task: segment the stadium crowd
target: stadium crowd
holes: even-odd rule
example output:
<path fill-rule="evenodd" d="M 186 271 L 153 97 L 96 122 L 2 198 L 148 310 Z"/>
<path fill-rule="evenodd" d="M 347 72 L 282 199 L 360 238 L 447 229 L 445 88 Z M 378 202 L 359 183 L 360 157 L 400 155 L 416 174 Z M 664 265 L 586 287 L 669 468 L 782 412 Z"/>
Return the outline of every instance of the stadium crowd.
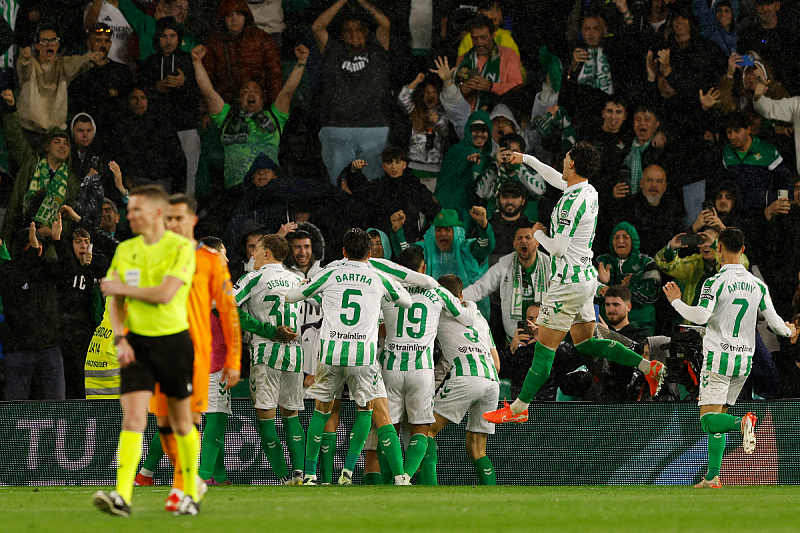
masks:
<path fill-rule="evenodd" d="M 342 0 L 315 2 L 308 0 L 66 0 L 59 2 L 4 0 L 0 25 L 0 88 L 3 92 L 0 162 L 2 342 L 5 400 L 86 398 L 84 372 L 108 370 L 86 366 L 102 330 L 103 302 L 98 287 L 119 242 L 132 236 L 125 217 L 129 190 L 150 183 L 197 198 L 198 234 L 222 238 L 234 282 L 253 268 L 253 253 L 261 236 L 277 233 L 291 244 L 285 267 L 308 280 L 342 255 L 342 238 L 349 227 L 369 229 L 373 257 L 396 260 L 412 244 L 422 247 L 429 276 L 457 275 L 490 324 L 510 397 L 521 385 L 533 355 L 538 307 L 550 273 L 546 252 L 531 236 L 534 222 L 548 224 L 559 194 L 531 167 L 510 162 L 513 151 L 530 153 L 559 170 L 565 154 L 582 139 L 602 150 L 602 169 L 592 183 L 600 195 L 600 214 L 593 249 L 601 283 L 595 299 L 607 333 L 626 336 L 639 353 L 662 357 L 680 319 L 659 290 L 670 279 L 680 283 L 684 302 L 696 305 L 702 283 L 717 272 L 716 235 L 732 225 L 746 232 L 746 266 L 768 283 L 778 313 L 800 324 L 800 161 L 794 123 L 800 120 L 800 8 L 795 3 L 766 0 Z M 585 361 L 565 342 L 539 398 L 634 402 L 649 397 L 641 374 L 605 361 Z M 797 397 L 800 392 L 800 352 L 794 339 L 779 339 L 763 326 L 747 396 L 755 398 Z M 304 303 L 297 328 L 320 321 L 319 309 Z M 659 399 L 688 399 L 689 394 L 667 387 Z M 304 373 L 313 380 L 314 361 L 304 361 Z"/>

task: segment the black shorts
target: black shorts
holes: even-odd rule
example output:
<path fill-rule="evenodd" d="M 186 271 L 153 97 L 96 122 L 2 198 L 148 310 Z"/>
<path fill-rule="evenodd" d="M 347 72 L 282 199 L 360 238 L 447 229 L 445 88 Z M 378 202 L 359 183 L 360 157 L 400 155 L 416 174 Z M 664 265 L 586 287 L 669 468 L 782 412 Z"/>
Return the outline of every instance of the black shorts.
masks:
<path fill-rule="evenodd" d="M 125 368 L 121 368 L 121 394 L 139 391 L 153 391 L 156 383 L 160 384 L 160 389 L 167 397 L 182 399 L 189 397 L 192 393 L 192 386 L 194 355 L 192 342 L 188 330 L 176 334 L 156 337 L 151 337 L 128 333 L 127 339 L 134 351 L 135 362 Z"/>

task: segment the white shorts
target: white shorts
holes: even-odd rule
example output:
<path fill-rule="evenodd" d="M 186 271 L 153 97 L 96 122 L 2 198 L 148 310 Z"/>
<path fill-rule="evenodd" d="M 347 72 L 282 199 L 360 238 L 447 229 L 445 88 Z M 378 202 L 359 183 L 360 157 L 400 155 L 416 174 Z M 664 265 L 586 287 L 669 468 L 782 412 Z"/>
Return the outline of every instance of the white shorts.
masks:
<path fill-rule="evenodd" d="M 382 370 L 387 396 L 390 416 L 393 424 L 398 424 L 405 413 L 408 423 L 417 425 L 434 423 L 435 419 L 433 415 L 433 399 L 435 392 L 435 381 L 433 369 L 412 369 L 407 371 L 393 370 Z"/>
<path fill-rule="evenodd" d="M 483 413 L 497 409 L 499 396 L 499 383 L 482 377 L 472 376 L 460 376 L 449 378 L 444 382 L 434 400 L 434 411 L 451 422 L 458 424 L 463 418 L 465 414 L 469 412 L 469 418 L 466 430 L 474 433 L 495 434 L 495 424 L 489 422 L 482 417 Z"/>
<path fill-rule="evenodd" d="M 699 405 L 734 405 L 746 381 L 748 376 L 731 377 L 704 369 L 700 373 Z"/>
<path fill-rule="evenodd" d="M 220 383 L 223 370 L 209 374 L 208 401 L 208 409 L 204 412 L 209 413 L 225 413 L 231 416 L 231 394 L 229 390 L 225 390 L 225 383 Z"/>
<path fill-rule="evenodd" d="M 596 279 L 587 282 L 575 283 L 551 283 L 541 303 L 538 324 L 557 331 L 568 332 L 573 324 L 578 323 L 594 322 L 596 318 L 594 306 L 594 297 L 598 283 Z"/>
<path fill-rule="evenodd" d="M 380 369 L 378 365 L 364 366 L 337 366 L 327 365 L 320 362 L 317 367 L 317 373 L 315 377 L 315 383 L 306 390 L 308 396 L 325 403 L 332 401 L 340 394 L 345 383 L 347 383 L 351 400 L 355 401 L 357 406 L 364 407 L 369 401 L 386 396 Z"/>
<path fill-rule="evenodd" d="M 304 410 L 303 393 L 303 382 L 304 376 L 302 372 L 290 372 L 273 369 L 265 364 L 256 364 L 251 366 L 250 381 L 250 388 L 254 409 L 272 410 L 279 406 L 291 411 Z"/>

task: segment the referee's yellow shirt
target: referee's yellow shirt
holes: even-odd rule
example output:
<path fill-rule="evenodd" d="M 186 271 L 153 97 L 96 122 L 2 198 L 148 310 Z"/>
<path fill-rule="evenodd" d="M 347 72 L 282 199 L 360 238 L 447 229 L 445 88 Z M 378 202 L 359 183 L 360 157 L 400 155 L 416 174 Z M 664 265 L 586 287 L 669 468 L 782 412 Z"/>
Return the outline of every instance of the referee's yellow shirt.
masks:
<path fill-rule="evenodd" d="M 127 285 L 145 288 L 159 286 L 165 276 L 174 277 L 185 282 L 168 304 L 152 304 L 128 298 L 125 325 L 133 333 L 149 337 L 172 335 L 188 329 L 187 301 L 195 268 L 195 249 L 191 242 L 187 239 L 167 230 L 157 243 L 150 245 L 146 244 L 141 236 L 120 243 L 117 249 L 108 272 L 109 278 L 115 274 Z"/>

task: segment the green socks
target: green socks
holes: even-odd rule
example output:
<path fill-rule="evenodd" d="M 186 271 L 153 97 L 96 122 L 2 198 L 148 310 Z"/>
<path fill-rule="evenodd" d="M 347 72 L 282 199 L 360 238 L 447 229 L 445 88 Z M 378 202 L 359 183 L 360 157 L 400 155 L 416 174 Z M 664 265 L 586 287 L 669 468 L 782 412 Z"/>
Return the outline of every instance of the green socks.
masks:
<path fill-rule="evenodd" d="M 258 420 L 258 428 L 261 441 L 261 447 L 265 454 L 271 466 L 274 473 L 278 479 L 282 479 L 288 476 L 288 472 L 282 446 L 278 438 L 276 427 L 274 418 L 267 420 Z"/>
<path fill-rule="evenodd" d="M 141 468 L 151 472 L 155 472 L 164 454 L 159 431 L 156 431 L 150 443 L 146 457 Z"/>
<path fill-rule="evenodd" d="M 358 410 L 355 421 L 350 435 L 350 439 L 348 451 L 344 465 L 345 470 L 353 471 L 360 456 L 370 431 L 372 416 L 372 410 Z"/>
<path fill-rule="evenodd" d="M 212 479 L 218 460 L 219 453 L 224 453 L 224 441 L 228 418 L 228 413 L 208 413 L 204 415 L 206 422 L 204 431 L 202 436 L 201 453 L 201 460 L 198 474 L 204 480 Z"/>
<path fill-rule="evenodd" d="M 421 463 L 425 456 L 428 445 L 428 436 L 417 432 L 417 434 L 412 435 L 409 441 L 409 445 L 406 451 L 404 466 L 404 472 L 410 476 L 414 476 L 419 468 Z"/>
<path fill-rule="evenodd" d="M 536 394 L 549 376 L 551 371 L 555 355 L 555 351 L 538 342 L 535 345 L 534 357 L 530 368 L 525 379 L 518 399 L 522 402 L 527 403 L 531 403 Z"/>
<path fill-rule="evenodd" d="M 132 497 L 133 485 L 138 465 L 141 458 L 142 444 L 142 434 L 130 431 L 121 430 L 118 447 L 118 461 L 116 491 L 126 502 L 130 504 Z"/>
<path fill-rule="evenodd" d="M 723 433 L 711 433 L 708 438 L 708 472 L 706 476 L 706 480 L 712 480 L 719 474 L 726 444 L 726 435 Z"/>
<path fill-rule="evenodd" d="M 324 414 L 315 409 L 309 424 L 306 441 L 305 466 L 304 471 L 305 475 L 316 475 L 318 457 L 325 425 L 332 413 Z"/>
<path fill-rule="evenodd" d="M 380 467 L 381 471 L 381 485 L 393 485 L 393 478 L 391 468 L 387 457 L 380 445 L 377 453 Z"/>
<path fill-rule="evenodd" d="M 436 473 L 437 459 L 437 444 L 435 438 L 429 436 L 425 455 L 423 460 L 420 466 L 420 470 L 417 478 L 419 485 L 438 485 Z"/>
<path fill-rule="evenodd" d="M 297 415 L 290 417 L 283 417 L 283 422 L 289 454 L 291 460 L 292 468 L 298 470 L 304 468 L 305 446 L 305 434 Z"/>
<path fill-rule="evenodd" d="M 741 417 L 737 417 L 724 413 L 707 413 L 700 417 L 700 424 L 703 431 L 710 434 L 721 433 L 726 433 L 741 430 Z"/>
<path fill-rule="evenodd" d="M 224 463 L 225 453 L 224 447 L 222 447 L 218 454 L 216 463 L 213 472 L 213 479 L 218 483 L 222 484 L 228 481 L 227 472 L 226 472 Z"/>
<path fill-rule="evenodd" d="M 383 485 L 381 474 L 380 472 L 370 472 L 368 473 L 364 473 L 362 479 L 362 485 Z"/>
<path fill-rule="evenodd" d="M 334 432 L 324 432 L 322 438 L 320 453 L 321 457 L 320 466 L 320 477 L 322 483 L 332 483 L 334 457 L 335 455 L 337 443 L 337 434 Z"/>
<path fill-rule="evenodd" d="M 478 476 L 481 485 L 496 485 L 496 475 L 492 464 L 488 456 L 483 456 L 473 462 L 473 466 Z"/>
<path fill-rule="evenodd" d="M 589 355 L 598 358 L 604 358 L 612 362 L 631 367 L 637 367 L 643 358 L 617 341 L 605 339 L 591 338 L 575 346 L 581 354 Z"/>
<path fill-rule="evenodd" d="M 396 430 L 392 424 L 387 424 L 377 429 L 379 448 L 383 450 L 388 461 L 392 476 L 395 477 L 403 474 L 403 461 L 401 445 Z"/>

